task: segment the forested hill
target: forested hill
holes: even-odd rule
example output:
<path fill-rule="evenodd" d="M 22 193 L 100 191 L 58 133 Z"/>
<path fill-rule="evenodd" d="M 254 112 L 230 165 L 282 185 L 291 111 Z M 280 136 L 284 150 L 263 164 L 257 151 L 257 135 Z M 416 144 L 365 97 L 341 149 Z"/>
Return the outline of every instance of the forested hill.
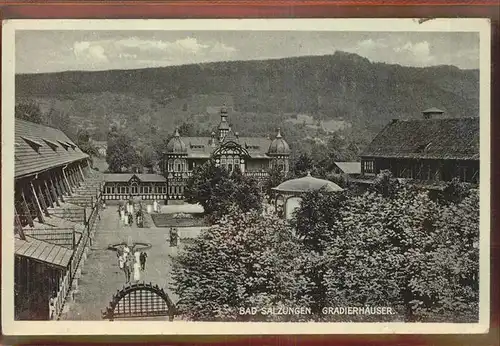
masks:
<path fill-rule="evenodd" d="M 220 106 L 220 102 L 226 102 L 233 110 L 232 120 L 239 132 L 249 135 L 265 134 L 274 125 L 282 123 L 292 116 L 292 126 L 299 126 L 296 114 L 305 114 L 316 122 L 332 120 L 347 123 L 351 128 L 368 131 L 369 136 L 373 136 L 392 118 L 419 117 L 422 110 L 431 107 L 443 108 L 451 116 L 478 116 L 479 76 L 477 70 L 461 70 L 453 66 L 441 66 L 422 68 L 406 67 L 373 62 L 354 54 L 339 52 L 332 55 L 290 58 L 270 60 L 223 62 L 133 70 L 119 70 L 92 72 L 73 72 L 21 75 L 16 76 L 16 100 L 34 99 L 45 106 L 64 110 L 74 118 L 88 118 L 96 126 L 97 136 L 102 138 L 107 124 L 117 120 L 126 120 L 130 127 L 147 132 L 150 124 L 160 129 L 169 128 L 175 123 L 192 118 L 193 122 L 201 126 L 213 126 L 218 118 L 207 110 Z"/>

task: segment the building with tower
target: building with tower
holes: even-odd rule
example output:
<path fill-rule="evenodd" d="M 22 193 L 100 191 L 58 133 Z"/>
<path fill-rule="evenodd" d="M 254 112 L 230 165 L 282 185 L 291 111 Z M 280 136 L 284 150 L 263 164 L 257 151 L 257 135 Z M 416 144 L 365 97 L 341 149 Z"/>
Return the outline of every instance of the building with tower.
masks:
<path fill-rule="evenodd" d="M 217 166 L 225 167 L 230 172 L 237 168 L 246 175 L 261 180 L 266 179 L 271 168 L 276 167 L 285 172 L 289 172 L 289 164 L 290 148 L 278 128 L 274 138 L 256 137 L 242 137 L 238 132 L 234 132 L 229 124 L 227 107 L 223 106 L 220 111 L 220 122 L 218 128 L 218 133 L 212 132 L 211 137 L 184 137 L 177 129 L 167 145 L 162 162 L 162 171 L 167 180 L 169 200 L 182 200 L 184 196 L 184 188 L 194 169 L 211 159 L 215 160 Z"/>

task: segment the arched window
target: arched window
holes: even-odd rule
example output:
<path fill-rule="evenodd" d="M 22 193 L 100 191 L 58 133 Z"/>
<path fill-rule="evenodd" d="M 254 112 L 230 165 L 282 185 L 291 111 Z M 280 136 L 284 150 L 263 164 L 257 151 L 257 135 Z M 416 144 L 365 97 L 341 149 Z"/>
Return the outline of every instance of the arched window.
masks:
<path fill-rule="evenodd" d="M 135 195 L 138 194 L 138 187 L 137 182 L 136 184 L 135 182 L 131 184 L 131 194 Z"/>
<path fill-rule="evenodd" d="M 168 171 L 170 172 L 174 171 L 174 164 L 173 160 L 169 159 L 171 160 L 168 160 Z"/>

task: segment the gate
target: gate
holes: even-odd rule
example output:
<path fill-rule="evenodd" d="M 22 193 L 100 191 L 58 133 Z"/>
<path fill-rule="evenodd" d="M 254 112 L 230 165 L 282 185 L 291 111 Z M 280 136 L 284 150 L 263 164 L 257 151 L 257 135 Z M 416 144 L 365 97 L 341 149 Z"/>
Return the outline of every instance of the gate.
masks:
<path fill-rule="evenodd" d="M 169 316 L 169 320 L 172 321 L 176 313 L 175 306 L 163 289 L 156 285 L 141 283 L 126 286 L 115 294 L 105 312 L 102 313 L 102 318 L 111 320 L 120 319 L 146 317 L 152 317 Z"/>

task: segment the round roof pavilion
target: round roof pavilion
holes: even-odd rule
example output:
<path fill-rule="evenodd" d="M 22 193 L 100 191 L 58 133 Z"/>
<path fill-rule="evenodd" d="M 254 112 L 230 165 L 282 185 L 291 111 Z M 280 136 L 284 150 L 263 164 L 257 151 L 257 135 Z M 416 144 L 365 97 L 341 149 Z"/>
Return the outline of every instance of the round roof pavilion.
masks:
<path fill-rule="evenodd" d="M 309 174 L 305 177 L 294 179 L 289 180 L 282 183 L 273 189 L 275 191 L 291 193 L 306 193 L 304 192 L 319 190 L 324 188 L 326 192 L 335 192 L 344 191 L 341 187 L 331 181 L 315 178 Z"/>

